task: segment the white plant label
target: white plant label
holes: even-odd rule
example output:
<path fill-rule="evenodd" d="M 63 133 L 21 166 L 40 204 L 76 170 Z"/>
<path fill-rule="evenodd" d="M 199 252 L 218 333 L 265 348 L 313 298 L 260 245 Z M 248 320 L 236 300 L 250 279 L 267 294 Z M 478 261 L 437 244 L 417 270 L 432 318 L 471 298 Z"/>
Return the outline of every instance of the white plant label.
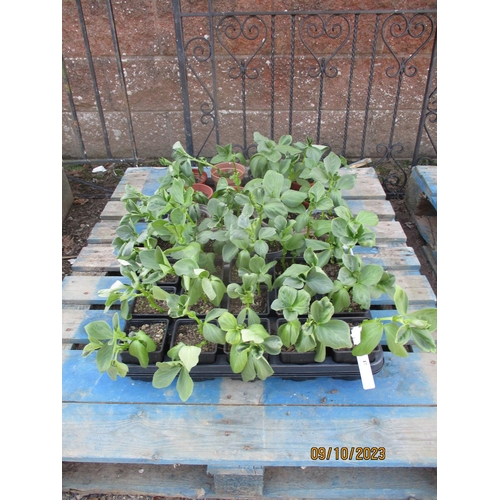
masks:
<path fill-rule="evenodd" d="M 357 356 L 358 367 L 359 367 L 363 388 L 366 390 L 373 389 L 375 388 L 375 384 L 371 367 L 368 355 L 364 355 L 362 356 Z M 351 329 L 351 337 L 354 345 L 358 345 L 361 340 L 361 326 L 356 326 Z"/>

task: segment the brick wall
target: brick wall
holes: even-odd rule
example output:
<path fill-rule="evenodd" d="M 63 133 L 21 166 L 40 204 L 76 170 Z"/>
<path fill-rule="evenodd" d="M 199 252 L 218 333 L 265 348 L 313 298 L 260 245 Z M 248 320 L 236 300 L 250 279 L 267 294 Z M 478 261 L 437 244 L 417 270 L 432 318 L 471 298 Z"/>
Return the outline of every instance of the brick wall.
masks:
<path fill-rule="evenodd" d="M 168 156 L 175 141 L 185 143 L 183 105 L 180 83 L 172 5 L 171 0 L 113 0 L 112 4 L 137 152 L 140 159 Z M 241 36 L 233 40 L 222 33 L 214 45 L 215 64 L 195 57 L 208 44 L 197 37 L 208 36 L 209 30 L 208 18 L 183 18 L 187 60 L 192 69 L 188 71 L 194 150 L 208 156 L 214 154 L 216 139 L 210 114 L 203 114 L 215 94 L 218 105 L 218 127 L 219 143 L 243 143 L 242 78 L 231 79 L 228 72 L 238 61 L 247 60 L 255 53 L 246 75 L 259 75 L 255 79 L 245 78 L 247 143 L 251 143 L 254 129 L 270 136 L 271 118 L 271 53 L 270 16 L 263 16 L 258 39 L 252 40 Z M 340 48 L 332 61 L 340 73 L 334 78 L 324 77 L 321 118 L 321 142 L 330 144 L 337 153 L 346 145 L 345 155 L 355 158 L 360 156 L 363 129 L 367 118 L 364 156 L 379 157 L 378 143 L 388 145 L 399 78 L 389 78 L 386 72 L 397 63 L 390 49 L 400 58 L 413 54 L 422 43 L 421 39 L 408 36 L 392 39 L 393 46 L 378 42 L 368 114 L 366 109 L 375 16 L 363 15 L 359 19 L 354 66 L 351 65 L 352 45 L 350 41 Z M 108 134 L 112 157 L 131 157 L 131 144 L 126 103 L 120 82 L 105 0 L 82 0 L 82 7 Z M 87 156 L 92 159 L 107 157 L 75 0 L 63 0 L 62 35 L 63 56 Z M 297 140 L 316 136 L 320 79 L 308 76 L 308 71 L 316 65 L 315 58 L 328 57 L 341 43 L 342 39 L 307 36 L 301 42 L 297 23 L 295 44 L 292 136 Z M 393 141 L 403 145 L 402 157 L 411 158 L 422 107 L 432 46 L 432 40 L 413 57 L 418 70 L 414 77 L 403 76 Z M 331 9 L 436 9 L 436 1 L 346 1 L 339 8 L 339 2 L 312 0 L 214 1 L 212 10 L 225 12 L 258 10 L 269 11 Z M 288 133 L 290 101 L 290 71 L 291 17 L 276 17 L 276 34 L 274 52 L 274 125 L 275 137 Z M 63 84 L 62 101 L 63 158 L 82 158 L 66 91 Z M 207 1 L 185 0 L 181 2 L 182 12 L 206 12 Z M 420 154 L 436 155 L 424 134 Z M 349 108 L 348 135 L 344 142 L 347 104 Z M 349 95 L 349 76 L 353 84 Z M 265 43 L 259 46 L 266 31 Z M 215 67 L 215 89 L 212 73 Z"/>

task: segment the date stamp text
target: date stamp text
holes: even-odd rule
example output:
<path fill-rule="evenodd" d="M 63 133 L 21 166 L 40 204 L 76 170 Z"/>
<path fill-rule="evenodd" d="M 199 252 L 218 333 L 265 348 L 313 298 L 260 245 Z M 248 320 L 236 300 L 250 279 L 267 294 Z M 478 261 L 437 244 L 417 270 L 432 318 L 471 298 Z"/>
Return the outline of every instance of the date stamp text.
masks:
<path fill-rule="evenodd" d="M 338 460 L 346 461 L 355 460 L 359 461 L 364 460 L 366 461 L 371 460 L 385 460 L 386 456 L 386 451 L 384 447 L 327 447 L 312 447 L 310 451 L 310 458 L 313 460 Z"/>

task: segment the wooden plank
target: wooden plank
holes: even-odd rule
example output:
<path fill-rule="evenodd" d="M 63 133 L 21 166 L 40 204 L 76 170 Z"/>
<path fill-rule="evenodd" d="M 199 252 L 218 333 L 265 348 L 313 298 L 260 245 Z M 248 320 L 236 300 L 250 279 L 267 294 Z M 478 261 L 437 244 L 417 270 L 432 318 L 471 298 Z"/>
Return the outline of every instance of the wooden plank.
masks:
<path fill-rule="evenodd" d="M 125 193 L 125 186 L 128 184 L 134 187 L 145 194 L 152 195 L 159 185 L 159 180 L 166 172 L 166 167 L 129 167 L 121 179 L 111 197 L 111 200 L 118 201 Z"/>
<path fill-rule="evenodd" d="M 411 218 L 413 218 L 419 232 L 428 245 L 434 250 L 437 250 L 437 216 L 419 216 L 415 215 Z"/>
<path fill-rule="evenodd" d="M 437 250 L 433 250 L 429 247 L 426 245 L 422 247 L 422 250 L 425 255 L 435 274 L 437 274 Z"/>
<path fill-rule="evenodd" d="M 377 245 L 398 245 L 406 243 L 406 235 L 399 222 L 392 220 L 380 220 L 377 226 L 372 228 L 376 235 Z M 112 242 L 116 235 L 116 231 L 120 221 L 116 220 L 105 220 L 97 223 L 92 230 L 87 240 L 87 244 L 108 244 Z M 139 223 L 135 226 L 138 232 L 146 228 L 146 223 Z"/>
<path fill-rule="evenodd" d="M 430 166 L 416 165 L 414 169 L 417 180 L 422 185 L 423 191 L 430 200 L 433 200 L 433 204 L 437 211 L 437 166 Z"/>
<path fill-rule="evenodd" d="M 87 324 L 93 321 L 102 320 L 106 321 L 112 327 L 112 317 L 116 311 L 109 311 L 105 314 L 103 310 L 62 309 L 62 339 L 63 343 L 68 343 L 72 344 L 82 340 L 87 340 L 88 338 L 84 328 Z M 126 321 L 120 318 L 120 325 L 124 328 Z"/>
<path fill-rule="evenodd" d="M 436 467 L 436 407 L 387 407 L 273 406 L 254 406 L 250 407 L 213 405 L 101 404 L 63 403 L 62 460 L 67 460 L 115 463 L 125 462 L 167 464 L 177 463 L 198 465 L 202 464 L 217 466 L 311 466 L 310 447 L 384 447 L 385 461 L 334 461 L 314 461 L 314 467 L 365 467 L 377 465 L 387 467 Z"/>
<path fill-rule="evenodd" d="M 437 468 L 394 468 L 382 467 L 344 468 L 344 469 L 309 466 L 304 468 L 296 467 L 266 467 L 264 474 L 264 486 L 262 498 L 285 498 L 373 500 L 375 498 L 382 498 L 386 500 L 397 500 L 410 498 L 431 500 L 437 498 Z M 85 463 L 63 462 L 62 469 L 62 491 L 76 491 L 81 494 L 104 493 L 119 495 L 141 495 L 192 498 L 221 498 L 216 489 L 213 478 L 207 471 L 207 467 L 203 466 L 177 464 L 173 465 Z"/>
<path fill-rule="evenodd" d="M 75 276 L 71 275 L 64 278 L 62 282 L 62 304 L 104 304 L 106 299 L 98 296 L 97 292 L 102 289 L 108 289 L 115 281 L 119 280 L 124 283 L 130 283 L 129 279 L 121 277 L 97 276 Z"/>
<path fill-rule="evenodd" d="M 357 249 L 356 254 L 361 256 L 364 260 L 366 264 L 376 264 L 381 265 L 388 270 L 402 269 L 418 271 L 420 268 L 420 263 L 413 249 L 409 247 L 402 246 L 396 247 L 383 246 L 367 248 L 361 247 Z M 73 271 L 84 272 L 116 272 L 120 270 L 120 265 L 113 252 L 113 247 L 108 245 L 88 245 L 82 249 L 72 265 Z"/>
<path fill-rule="evenodd" d="M 394 213 L 390 204 L 386 199 L 385 193 L 378 179 L 372 175 L 365 174 L 361 176 L 362 182 L 358 182 L 352 190 L 342 192 L 343 196 L 351 207 L 351 201 L 354 202 L 351 209 L 356 213 L 361 209 L 373 211 L 378 214 L 382 220 L 394 220 Z M 119 201 L 124 192 L 127 182 L 141 190 L 145 194 L 152 195 L 158 186 L 158 180 L 166 170 L 162 168 L 138 167 L 133 171 L 129 168 L 112 195 L 111 200 L 104 209 L 101 215 L 101 220 L 106 220 L 121 219 L 126 212 L 123 202 Z M 358 202 L 363 201 L 368 202 L 365 209 L 364 205 Z"/>
<path fill-rule="evenodd" d="M 283 406 L 296 405 L 330 407 L 371 406 L 435 406 L 437 401 L 436 376 L 437 372 L 436 354 L 412 352 L 405 358 L 400 358 L 389 352 L 384 352 L 384 366 L 374 377 L 376 388 L 368 391 L 364 390 L 360 380 L 346 380 L 323 377 L 298 382 L 273 376 L 264 381 L 257 380 L 247 384 L 240 379 L 221 378 L 196 382 L 192 396 L 184 405 L 254 406 L 267 405 Z M 96 367 L 94 354 L 83 359 L 79 350 L 64 351 L 62 369 L 64 384 L 61 398 L 65 402 L 96 403 L 114 402 L 119 403 L 136 403 L 170 405 L 178 406 L 180 400 L 174 386 L 160 390 L 154 388 L 150 382 L 133 380 L 129 377 L 119 379 L 112 381 L 107 374 L 99 372 Z"/>
<path fill-rule="evenodd" d="M 376 213 L 380 220 L 394 220 L 395 214 L 391 204 L 388 200 L 378 199 L 369 199 L 365 200 L 353 199 L 348 199 L 347 202 L 354 215 L 357 215 L 361 210 L 365 210 Z M 101 220 L 120 220 L 126 213 L 124 203 L 120 201 L 109 201 L 105 207 L 101 215 Z"/>
<path fill-rule="evenodd" d="M 101 220 L 119 220 L 127 213 L 125 209 L 125 204 L 120 201 L 109 201 L 106 205 L 101 214 Z"/>
<path fill-rule="evenodd" d="M 377 177 L 364 176 L 363 178 L 358 180 L 352 190 L 342 190 L 342 196 L 346 201 L 352 199 L 375 199 L 386 200 L 386 195 L 384 190 Z"/>
<path fill-rule="evenodd" d="M 426 186 L 426 194 L 431 198 L 437 196 L 437 165 L 417 165 L 414 169 L 417 176 L 420 177 Z"/>
<path fill-rule="evenodd" d="M 127 278 L 110 276 L 71 276 L 63 278 L 62 287 L 62 304 L 97 305 L 101 305 L 105 303 L 106 299 L 98 295 L 99 290 L 110 288 L 113 283 L 118 280 L 124 283 L 130 282 Z M 403 267 L 399 270 L 394 269 L 391 272 L 396 276 L 397 282 L 407 292 L 410 304 L 430 304 L 435 302 L 435 296 L 427 280 L 427 278 L 419 274 L 407 274 L 403 263 Z M 382 305 L 393 304 L 393 302 L 386 294 L 380 297 L 372 300 L 372 305 Z M 375 263 L 381 260 L 376 255 L 373 260 Z"/>

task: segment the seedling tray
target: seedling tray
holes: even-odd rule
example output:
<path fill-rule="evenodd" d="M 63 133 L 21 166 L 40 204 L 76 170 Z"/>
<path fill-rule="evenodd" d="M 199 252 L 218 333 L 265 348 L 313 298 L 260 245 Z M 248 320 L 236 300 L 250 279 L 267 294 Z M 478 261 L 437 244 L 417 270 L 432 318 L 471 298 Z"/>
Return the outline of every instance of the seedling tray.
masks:
<path fill-rule="evenodd" d="M 326 377 L 351 380 L 360 379 L 358 364 L 334 362 L 328 352 L 325 361 L 321 363 L 295 364 L 281 362 L 278 355 L 269 355 L 269 363 L 274 371 L 273 377 L 295 380 L 306 380 L 321 377 Z M 228 378 L 241 380 L 241 375 L 233 372 L 224 353 L 221 352 L 217 354 L 215 363 L 194 366 L 190 373 L 193 380 L 205 380 L 219 378 Z M 135 365 L 129 365 L 128 376 L 135 380 L 151 381 L 157 367 L 153 364 L 145 368 Z M 380 345 L 374 351 L 373 359 L 370 364 L 373 374 L 379 373 L 384 364 L 383 350 Z"/>

